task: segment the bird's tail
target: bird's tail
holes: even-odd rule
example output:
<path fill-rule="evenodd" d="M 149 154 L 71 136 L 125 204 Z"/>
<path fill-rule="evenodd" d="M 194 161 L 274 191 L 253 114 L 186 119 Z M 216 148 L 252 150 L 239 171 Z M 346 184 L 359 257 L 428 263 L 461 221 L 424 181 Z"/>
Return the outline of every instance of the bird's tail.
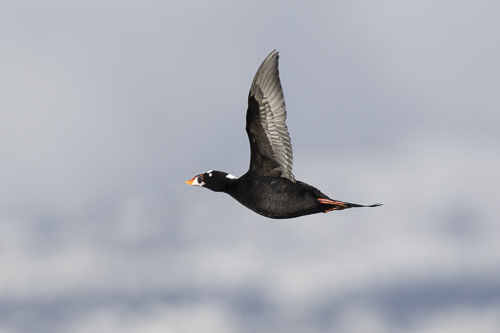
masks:
<path fill-rule="evenodd" d="M 334 200 L 323 198 L 319 198 L 318 197 L 317 202 L 322 205 L 326 205 L 325 210 L 322 211 L 326 213 L 333 210 L 341 210 L 349 208 L 358 207 L 375 207 L 383 205 L 380 203 L 369 205 L 363 205 Z"/>
<path fill-rule="evenodd" d="M 346 202 L 345 205 L 346 203 L 346 208 L 359 207 L 377 207 L 383 205 L 382 203 L 378 203 L 370 205 L 363 205 L 359 204 L 349 203 Z"/>

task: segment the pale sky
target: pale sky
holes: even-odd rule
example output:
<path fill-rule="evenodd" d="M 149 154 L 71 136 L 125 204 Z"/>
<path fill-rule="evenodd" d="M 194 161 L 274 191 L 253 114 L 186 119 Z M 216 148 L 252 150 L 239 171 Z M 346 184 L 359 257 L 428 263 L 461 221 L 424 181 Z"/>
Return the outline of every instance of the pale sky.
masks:
<path fill-rule="evenodd" d="M 0 185 L 0 332 L 58 333 L 69 332 L 339 333 L 362 332 L 443 333 L 491 333 L 500 331 L 500 215 L 497 208 L 500 197 L 500 42 L 499 1 L 251 1 L 145 1 L 7 1 L 0 12 Z M 212 168 L 240 176 L 248 169 L 249 147 L 244 125 L 248 90 L 257 68 L 273 49 L 280 51 L 280 74 L 288 112 L 287 123 L 294 151 L 294 175 L 335 199 L 366 204 L 384 202 L 384 206 L 371 209 L 353 209 L 286 220 L 273 220 L 259 216 L 226 195 L 184 185 L 183 181 Z"/>

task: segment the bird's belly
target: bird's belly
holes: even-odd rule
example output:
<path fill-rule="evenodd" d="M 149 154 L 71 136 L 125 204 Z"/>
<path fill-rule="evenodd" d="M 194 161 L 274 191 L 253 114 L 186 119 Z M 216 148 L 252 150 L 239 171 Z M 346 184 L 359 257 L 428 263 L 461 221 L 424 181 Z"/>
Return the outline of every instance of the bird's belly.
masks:
<path fill-rule="evenodd" d="M 316 196 L 309 192 L 305 191 L 291 190 L 285 186 L 283 188 L 278 186 L 262 186 L 261 183 L 259 187 L 243 193 L 252 193 L 252 195 L 232 196 L 243 205 L 257 213 L 266 217 L 280 219 L 290 218 L 317 213 L 321 211 L 316 201 Z"/>
<path fill-rule="evenodd" d="M 259 214 L 271 218 L 291 218 L 320 212 L 319 211 L 314 200 L 300 201 L 291 201 L 289 196 L 285 197 L 278 195 L 269 195 L 264 202 L 246 206 Z"/>

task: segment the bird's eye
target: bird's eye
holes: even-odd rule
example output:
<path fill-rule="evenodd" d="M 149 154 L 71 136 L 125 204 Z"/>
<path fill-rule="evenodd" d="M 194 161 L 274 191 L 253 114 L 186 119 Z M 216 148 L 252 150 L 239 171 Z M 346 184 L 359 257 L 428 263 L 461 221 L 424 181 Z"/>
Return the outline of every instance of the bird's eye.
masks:
<path fill-rule="evenodd" d="M 200 184 L 204 183 L 203 182 L 203 175 L 199 175 L 197 179 L 197 182 Z"/>

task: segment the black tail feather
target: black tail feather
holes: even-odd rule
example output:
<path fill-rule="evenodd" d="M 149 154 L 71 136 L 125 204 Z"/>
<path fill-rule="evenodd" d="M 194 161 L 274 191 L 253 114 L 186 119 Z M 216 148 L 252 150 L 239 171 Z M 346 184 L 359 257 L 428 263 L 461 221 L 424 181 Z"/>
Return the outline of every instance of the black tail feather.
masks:
<path fill-rule="evenodd" d="M 378 203 L 370 205 L 365 205 L 350 203 L 346 203 L 346 208 L 361 207 L 377 207 L 383 205 L 382 203 Z"/>

